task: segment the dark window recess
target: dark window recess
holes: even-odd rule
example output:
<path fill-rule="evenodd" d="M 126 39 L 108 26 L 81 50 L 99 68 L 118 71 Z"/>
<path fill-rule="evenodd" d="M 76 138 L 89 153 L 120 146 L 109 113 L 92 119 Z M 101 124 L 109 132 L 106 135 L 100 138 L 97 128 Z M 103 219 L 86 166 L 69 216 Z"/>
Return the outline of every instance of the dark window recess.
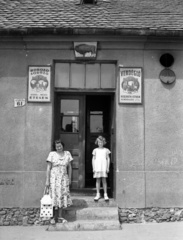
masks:
<path fill-rule="evenodd" d="M 97 2 L 97 0 L 81 0 L 81 4 L 96 4 Z"/>
<path fill-rule="evenodd" d="M 168 68 L 173 65 L 174 61 L 174 57 L 170 54 L 168 53 L 163 54 L 160 58 L 160 61 L 161 65 L 167 68 Z"/>

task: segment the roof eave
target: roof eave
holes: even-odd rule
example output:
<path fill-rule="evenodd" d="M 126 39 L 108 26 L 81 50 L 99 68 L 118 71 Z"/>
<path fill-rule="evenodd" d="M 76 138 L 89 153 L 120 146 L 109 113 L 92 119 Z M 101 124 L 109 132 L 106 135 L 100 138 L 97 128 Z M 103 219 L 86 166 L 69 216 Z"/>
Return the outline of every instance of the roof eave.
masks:
<path fill-rule="evenodd" d="M 109 28 L 16 28 L 18 29 L 12 28 L 13 29 L 9 28 L 5 29 L 0 29 L 0 36 L 17 35 L 45 35 L 49 34 L 56 35 L 98 35 L 129 36 L 155 36 L 162 37 L 166 36 L 171 37 L 183 37 L 183 29 L 178 30 L 168 29 L 143 29 L 128 28 L 130 29 L 124 28 L 111 29 Z"/>

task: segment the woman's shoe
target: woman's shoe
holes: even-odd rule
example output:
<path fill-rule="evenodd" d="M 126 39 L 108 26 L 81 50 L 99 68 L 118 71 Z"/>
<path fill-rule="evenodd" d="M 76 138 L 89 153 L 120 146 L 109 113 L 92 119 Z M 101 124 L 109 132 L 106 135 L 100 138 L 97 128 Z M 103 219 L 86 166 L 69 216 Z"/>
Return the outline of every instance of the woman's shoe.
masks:
<path fill-rule="evenodd" d="M 104 194 L 104 199 L 105 201 L 109 201 L 109 199 L 107 195 L 108 194 Z"/>
<path fill-rule="evenodd" d="M 97 194 L 95 198 L 94 197 L 94 201 L 98 201 L 100 198 L 100 194 Z"/>
<path fill-rule="evenodd" d="M 50 220 L 50 224 L 54 225 L 55 223 L 56 225 L 56 222 L 54 218 L 51 218 Z"/>

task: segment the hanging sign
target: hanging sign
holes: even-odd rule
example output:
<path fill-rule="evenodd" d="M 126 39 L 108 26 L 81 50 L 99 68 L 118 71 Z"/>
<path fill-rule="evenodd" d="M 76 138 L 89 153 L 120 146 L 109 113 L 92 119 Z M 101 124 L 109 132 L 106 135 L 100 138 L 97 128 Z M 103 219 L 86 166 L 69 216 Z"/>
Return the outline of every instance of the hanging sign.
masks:
<path fill-rule="evenodd" d="M 142 68 L 130 68 L 120 67 L 119 70 L 119 103 L 136 104 L 141 104 L 142 102 Z"/>
<path fill-rule="evenodd" d="M 50 102 L 51 86 L 51 67 L 49 66 L 29 66 L 28 71 L 28 102 Z"/>

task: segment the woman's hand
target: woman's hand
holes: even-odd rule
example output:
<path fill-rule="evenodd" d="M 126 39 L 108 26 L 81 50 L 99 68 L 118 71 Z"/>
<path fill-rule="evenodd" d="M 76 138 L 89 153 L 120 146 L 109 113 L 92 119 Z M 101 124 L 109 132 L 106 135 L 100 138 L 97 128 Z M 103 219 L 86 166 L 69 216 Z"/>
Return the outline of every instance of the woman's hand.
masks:
<path fill-rule="evenodd" d="M 44 194 L 49 194 L 49 186 L 46 182 L 45 187 Z"/>
<path fill-rule="evenodd" d="M 48 180 L 47 180 L 45 184 L 46 187 L 49 188 L 50 184 Z"/>

